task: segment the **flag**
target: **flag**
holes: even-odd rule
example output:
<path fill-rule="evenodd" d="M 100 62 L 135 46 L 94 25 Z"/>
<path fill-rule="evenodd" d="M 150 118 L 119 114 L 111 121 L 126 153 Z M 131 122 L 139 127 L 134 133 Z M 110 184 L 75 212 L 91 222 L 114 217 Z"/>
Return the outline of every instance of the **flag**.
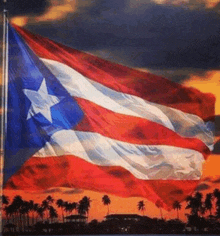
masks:
<path fill-rule="evenodd" d="M 158 76 L 107 61 L 86 53 L 78 51 L 44 37 L 33 34 L 13 24 L 9 29 L 9 73 L 8 96 L 8 118 L 6 142 L 6 153 L 4 181 L 6 189 L 42 190 L 52 187 L 72 187 L 114 194 L 125 197 L 139 196 L 147 198 L 154 202 L 161 202 L 165 208 L 169 208 L 175 200 L 181 200 L 195 188 L 202 175 L 202 166 L 213 147 L 213 136 L 211 119 L 214 115 L 214 104 L 215 100 L 212 94 L 205 94 L 195 89 L 185 87 Z"/>

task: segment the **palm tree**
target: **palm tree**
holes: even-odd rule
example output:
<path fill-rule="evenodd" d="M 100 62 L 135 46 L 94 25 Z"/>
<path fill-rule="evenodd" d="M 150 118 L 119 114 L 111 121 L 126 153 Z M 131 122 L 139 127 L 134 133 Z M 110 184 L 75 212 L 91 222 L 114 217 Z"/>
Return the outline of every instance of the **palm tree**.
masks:
<path fill-rule="evenodd" d="M 186 200 L 188 203 L 186 207 L 186 209 L 191 209 L 191 215 L 198 216 L 200 211 L 202 214 L 203 209 L 202 194 L 198 192 L 197 193 L 196 191 L 195 196 L 188 196 L 186 199 Z"/>
<path fill-rule="evenodd" d="M 41 206 L 39 206 L 36 210 L 37 213 L 42 220 L 43 222 L 44 216 L 45 208 Z"/>
<path fill-rule="evenodd" d="M 2 204 L 4 205 L 8 205 L 9 204 L 9 200 L 8 196 L 4 195 L 2 195 Z"/>
<path fill-rule="evenodd" d="M 142 211 L 144 217 L 145 205 L 145 204 L 143 200 L 141 201 L 139 201 L 137 207 L 138 205 L 138 210 L 141 211 Z"/>
<path fill-rule="evenodd" d="M 162 220 L 163 218 L 162 212 L 163 202 L 159 200 L 157 200 L 155 204 L 160 210 L 161 218 Z"/>
<path fill-rule="evenodd" d="M 50 217 L 52 223 L 53 219 L 58 217 L 58 215 L 56 209 L 52 206 L 50 206 L 49 209 L 49 219 Z"/>
<path fill-rule="evenodd" d="M 203 196 L 202 193 L 198 192 L 196 192 L 195 197 L 196 202 L 198 210 L 198 212 L 201 212 L 203 214 L 202 212 L 204 211 L 203 208 L 203 204 L 202 200 Z"/>
<path fill-rule="evenodd" d="M 213 208 L 212 201 L 212 197 L 213 197 L 212 193 L 208 193 L 206 196 L 206 198 L 204 204 L 205 209 L 210 211 L 210 217 L 212 214 L 212 206 Z"/>
<path fill-rule="evenodd" d="M 47 218 L 49 218 L 49 209 L 51 205 L 54 201 L 54 200 L 49 194 L 49 197 L 48 195 L 46 199 L 42 201 L 42 206 L 45 210 L 47 213 Z"/>
<path fill-rule="evenodd" d="M 109 214 L 109 206 L 111 203 L 111 201 L 108 195 L 104 195 L 102 198 L 102 200 L 103 204 L 107 206 L 108 207 L 107 214 L 108 216 Z"/>
<path fill-rule="evenodd" d="M 30 212 L 32 213 L 32 218 L 31 216 L 32 220 L 32 225 L 37 222 L 37 215 L 35 214 L 36 212 L 39 216 L 38 211 L 38 210 L 40 206 L 38 203 L 34 203 L 34 201 L 32 200 L 30 200 L 29 203 Z"/>
<path fill-rule="evenodd" d="M 65 205 L 65 211 L 69 213 L 70 215 L 72 212 L 72 211 L 77 209 L 77 203 L 75 202 L 69 203 L 71 202 L 66 202 Z"/>
<path fill-rule="evenodd" d="M 177 212 L 177 219 L 179 219 L 179 211 L 181 208 L 182 207 L 179 201 L 174 201 L 173 206 L 174 211 L 176 208 Z"/>
<path fill-rule="evenodd" d="M 6 212 L 6 207 L 7 207 L 9 203 L 9 199 L 6 195 L 2 195 L 2 208 L 5 212 L 7 219 L 7 223 L 9 220 L 8 216 L 9 216 Z"/>
<path fill-rule="evenodd" d="M 7 223 L 9 223 L 9 218 L 12 217 L 12 221 L 14 225 L 15 221 L 15 217 L 14 215 L 15 213 L 14 208 L 11 204 L 9 205 L 4 208 L 7 220 Z"/>
<path fill-rule="evenodd" d="M 53 203 L 54 201 L 54 199 L 49 195 L 48 197 L 47 195 L 46 201 L 47 201 L 49 205 Z"/>
<path fill-rule="evenodd" d="M 33 210 L 36 213 L 38 214 L 38 210 L 40 206 L 38 203 L 34 203 Z M 37 222 L 37 214 L 35 218 L 35 222 Z M 34 221 L 33 222 L 34 222 Z M 34 224 L 34 223 L 33 223 Z"/>
<path fill-rule="evenodd" d="M 56 202 L 56 206 L 57 204 L 58 208 L 61 208 L 63 223 L 64 221 L 64 211 L 63 213 L 64 209 L 65 205 L 64 207 L 64 201 L 62 199 L 58 199 Z"/>
<path fill-rule="evenodd" d="M 34 203 L 33 199 L 32 201 L 31 199 L 29 202 L 29 209 L 32 214 L 31 219 L 32 217 L 32 225 L 34 225 L 34 222 L 35 216 L 34 213 L 35 215 L 35 211 L 36 213 L 39 206 L 39 204 L 38 203 Z"/>
<path fill-rule="evenodd" d="M 86 213 L 85 207 L 82 201 L 80 199 L 77 210 L 79 215 L 85 215 Z"/>
<path fill-rule="evenodd" d="M 215 189 L 213 193 L 213 194 L 216 199 L 216 215 L 215 213 L 216 217 L 217 218 L 219 219 L 220 217 L 220 190 L 219 189 Z"/>
<path fill-rule="evenodd" d="M 24 201 L 23 200 L 21 196 L 20 195 L 16 195 L 13 199 L 13 200 L 11 204 L 14 211 L 15 216 L 19 217 L 19 222 L 20 220 L 19 225 L 20 231 L 22 231 L 22 214 L 21 209 Z"/>
<path fill-rule="evenodd" d="M 29 226 L 29 219 L 30 205 L 28 201 L 23 201 L 23 203 L 21 207 L 20 212 L 24 217 L 24 223 L 26 220 L 28 228 Z"/>
<path fill-rule="evenodd" d="M 71 203 L 70 203 L 67 201 L 65 201 L 64 204 L 64 210 L 66 213 L 66 218 L 69 212 L 69 215 L 72 209 L 71 208 Z"/>
<path fill-rule="evenodd" d="M 79 203 L 75 202 L 70 203 L 72 204 L 72 210 L 78 211 L 77 210 L 78 204 Z"/>
<path fill-rule="evenodd" d="M 85 196 L 79 201 L 78 208 L 78 210 L 77 208 L 79 214 L 82 215 L 86 215 L 86 213 L 88 217 L 89 207 L 90 209 L 90 203 L 91 201 L 89 197 Z"/>
<path fill-rule="evenodd" d="M 46 215 L 47 220 L 49 217 L 49 211 L 48 213 L 49 209 L 48 211 L 49 207 L 49 202 L 45 199 L 44 201 L 43 199 L 41 206 L 47 214 Z"/>

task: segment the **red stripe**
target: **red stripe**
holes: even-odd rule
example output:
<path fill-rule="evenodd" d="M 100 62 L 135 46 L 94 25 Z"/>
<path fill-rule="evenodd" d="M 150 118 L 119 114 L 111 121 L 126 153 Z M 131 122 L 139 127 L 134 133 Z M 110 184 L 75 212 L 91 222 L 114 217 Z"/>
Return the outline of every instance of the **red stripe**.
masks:
<path fill-rule="evenodd" d="M 117 91 L 137 96 L 152 102 L 170 106 L 171 107 L 176 108 L 185 112 L 197 115 L 204 119 L 208 119 L 214 115 L 214 105 L 215 99 L 212 94 L 204 94 L 193 88 L 187 88 L 179 84 L 177 84 L 166 79 L 149 73 L 143 72 L 123 66 L 118 64 L 112 63 L 89 54 L 78 51 L 38 35 L 34 35 L 27 31 L 15 25 L 13 26 L 26 41 L 32 49 L 38 56 L 64 63 L 89 78 Z"/>
<path fill-rule="evenodd" d="M 164 126 L 145 119 L 116 113 L 99 106 L 87 100 L 79 98 L 75 98 L 80 106 L 84 113 L 84 117 L 82 121 L 73 129 L 75 130 L 82 131 L 95 132 L 110 138 L 126 142 L 135 144 L 148 145 L 167 145 L 179 147 L 192 149 L 203 153 L 205 159 L 210 152 L 206 145 L 201 141 L 195 138 L 184 138 L 179 135 L 175 132 L 166 128 Z"/>
<path fill-rule="evenodd" d="M 51 186 L 56 187 L 71 187 L 115 194 L 124 197 L 133 197 L 138 196 L 147 198 L 153 202 L 160 201 L 164 203 L 163 207 L 167 208 L 172 207 L 173 202 L 176 200 L 180 201 L 184 199 L 187 195 L 191 193 L 198 183 L 198 180 L 177 180 L 141 180 L 136 178 L 128 171 L 120 167 L 106 167 L 94 165 L 74 156 L 61 156 L 59 157 L 55 157 L 39 158 L 35 157 L 28 160 L 18 172 L 10 178 L 6 185 L 6 189 L 39 190 L 50 188 Z"/>

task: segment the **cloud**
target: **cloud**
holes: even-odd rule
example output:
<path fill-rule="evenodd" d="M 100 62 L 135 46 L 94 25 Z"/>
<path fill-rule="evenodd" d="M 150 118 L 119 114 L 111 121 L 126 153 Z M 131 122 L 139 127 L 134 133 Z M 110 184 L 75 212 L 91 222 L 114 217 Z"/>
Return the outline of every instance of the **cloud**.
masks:
<path fill-rule="evenodd" d="M 50 4 L 49 1 L 45 0 L 18 0 L 14 1 L 7 1 L 7 9 L 9 10 L 10 16 L 14 16 L 31 15 L 35 15 L 35 16 L 43 13 L 47 8 Z M 1 10 L 3 9 L 3 5 L 2 2 L 4 1 L 1 1 L 0 6 Z"/>
<path fill-rule="evenodd" d="M 216 136 L 220 136 L 220 115 L 217 115 L 215 118 L 215 134 Z M 216 146 L 219 141 L 220 143 L 220 139 L 216 144 Z"/>
<path fill-rule="evenodd" d="M 12 15 L 16 15 L 13 17 L 11 21 L 16 24 L 20 26 L 23 26 L 29 23 L 30 24 L 44 22 L 52 22 L 56 20 L 63 20 L 67 17 L 69 13 L 74 13 L 87 7 L 91 5 L 92 5 L 93 1 L 91 0 L 84 1 L 76 0 L 41 0 L 41 5 L 45 6 L 44 7 L 43 9 L 39 7 L 39 11 L 34 10 L 39 14 L 32 15 L 33 11 L 28 10 L 30 9 L 23 8 L 22 12 L 19 8 L 14 14 L 12 9 Z M 11 4 L 9 7 L 10 11 L 10 13 L 12 8 Z M 20 4 L 18 3 L 16 2 L 16 4 Z"/>
<path fill-rule="evenodd" d="M 214 183 L 220 183 L 220 177 L 218 177 L 218 178 L 212 181 Z"/>
<path fill-rule="evenodd" d="M 127 1 L 103 1 L 99 0 L 84 6 L 75 5 L 76 9 L 66 15 L 64 20 L 58 20 L 50 22 L 33 22 L 26 27 L 32 31 L 80 50 L 92 52 L 94 54 L 109 60 L 133 67 L 146 68 L 157 70 L 165 69 L 174 70 L 178 68 L 188 68 L 200 70 L 206 70 L 219 67 L 220 55 L 220 19 L 218 14 L 214 12 L 195 11 L 181 8 L 169 7 L 152 3 L 146 7 L 130 8 L 127 7 Z M 177 76 L 179 81 L 186 78 L 185 74 Z"/>
<path fill-rule="evenodd" d="M 205 182 L 212 182 L 212 178 L 208 177 L 204 177 L 206 178 L 202 179 L 204 183 Z"/>
<path fill-rule="evenodd" d="M 216 154 L 220 154 L 220 140 L 219 140 L 215 143 L 213 153 Z M 218 125 L 219 127 L 219 124 Z"/>
<path fill-rule="evenodd" d="M 76 10 L 77 5 L 76 0 L 63 0 L 59 1 L 55 0 L 50 0 L 50 6 L 43 15 L 39 16 L 34 19 L 36 22 L 47 21 L 59 20 L 64 18 L 71 12 L 75 12 Z"/>
<path fill-rule="evenodd" d="M 26 16 L 16 16 L 12 18 L 11 23 L 15 24 L 22 27 L 26 25 L 28 23 L 28 19 L 30 19 Z"/>
<path fill-rule="evenodd" d="M 46 6 L 46 7 L 37 13 L 40 13 L 36 15 L 32 15 L 32 11 L 28 11 L 28 9 L 27 9 L 23 11 L 19 11 L 19 15 L 18 12 L 11 20 L 11 22 L 20 26 L 23 26 L 29 23 L 36 23 L 63 19 L 69 14 L 67 13 L 74 12 L 76 9 L 76 0 L 52 0 L 48 1 L 42 1 Z M 11 13 L 11 8 L 9 5 L 9 7 Z"/>
<path fill-rule="evenodd" d="M 62 192 L 60 188 L 49 188 L 51 189 L 44 190 L 43 193 L 55 193 Z"/>
<path fill-rule="evenodd" d="M 216 114 L 220 114 L 220 92 L 219 94 L 220 84 L 219 80 L 220 76 L 220 70 L 212 70 L 210 71 L 206 71 L 206 73 L 200 74 L 191 74 L 191 75 L 183 84 L 187 86 L 191 86 L 196 88 L 205 93 L 209 93 L 211 92 L 216 98 L 215 109 L 216 107 L 215 112 Z M 219 116 L 217 116 L 215 117 L 216 129 L 216 135 L 218 135 L 219 131 Z"/>
<path fill-rule="evenodd" d="M 129 2 L 129 6 L 132 7 L 138 7 L 146 5 L 153 2 L 158 4 L 161 5 L 169 5 L 173 6 L 186 7 L 192 9 L 212 9 L 216 7 L 218 5 L 219 1 L 217 0 L 130 0 Z"/>
<path fill-rule="evenodd" d="M 196 191 L 202 191 L 210 189 L 210 186 L 204 183 L 199 185 L 198 185 L 196 189 Z"/>
<path fill-rule="evenodd" d="M 179 69 L 168 69 L 158 70 L 150 69 L 148 70 L 149 72 L 157 75 L 162 76 L 169 79 L 169 80 L 181 83 L 182 81 L 189 80 L 195 76 L 196 76 L 200 78 L 204 78 L 208 77 L 208 71 L 203 69 L 195 69 L 185 68 L 181 69 L 181 68 Z"/>
<path fill-rule="evenodd" d="M 66 194 L 70 194 L 69 195 L 73 194 L 77 194 L 85 192 L 81 189 L 77 189 L 75 188 L 73 189 L 67 190 L 62 193 Z"/>
<path fill-rule="evenodd" d="M 41 0 L 39 6 L 35 9 L 31 9 L 29 4 L 19 12 L 19 9 L 12 19 L 13 22 L 21 26 L 27 25 L 27 28 L 35 32 L 80 50 L 92 52 L 96 55 L 112 61 L 133 67 L 149 68 L 156 70 L 167 69 L 176 70 L 177 68 L 206 69 L 219 68 L 220 54 L 220 21 L 219 14 L 213 11 L 195 10 L 171 6 L 179 3 L 193 5 L 207 5 L 209 1 L 200 1 L 196 0 L 182 1 L 174 0 L 165 1 L 161 0 L 157 1 L 145 0 L 114 0 L 108 1 L 98 0 L 94 1 L 90 0 L 85 1 L 73 0 L 55 0 L 45 1 Z M 183 74 L 176 77 L 178 82 L 188 78 L 184 71 Z"/>

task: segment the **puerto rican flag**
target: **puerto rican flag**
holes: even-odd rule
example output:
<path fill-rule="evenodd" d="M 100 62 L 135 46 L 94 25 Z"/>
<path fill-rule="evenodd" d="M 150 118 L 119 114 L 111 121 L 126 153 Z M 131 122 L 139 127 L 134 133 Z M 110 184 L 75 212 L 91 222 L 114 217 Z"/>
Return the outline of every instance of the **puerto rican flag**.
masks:
<path fill-rule="evenodd" d="M 55 187 L 71 187 L 104 192 L 126 197 L 139 196 L 145 197 L 154 202 L 162 202 L 164 207 L 168 208 L 176 200 L 181 200 L 195 188 L 202 175 L 202 166 L 213 148 L 213 134 L 210 120 L 214 115 L 214 104 L 215 100 L 212 94 L 204 94 L 193 88 L 187 88 L 179 84 L 174 83 L 164 78 L 106 61 L 86 53 L 78 51 L 38 35 L 34 35 L 18 26 L 9 26 L 9 68 L 7 132 L 5 149 L 6 153 L 4 172 L 5 188 L 10 189 L 39 190 Z"/>

